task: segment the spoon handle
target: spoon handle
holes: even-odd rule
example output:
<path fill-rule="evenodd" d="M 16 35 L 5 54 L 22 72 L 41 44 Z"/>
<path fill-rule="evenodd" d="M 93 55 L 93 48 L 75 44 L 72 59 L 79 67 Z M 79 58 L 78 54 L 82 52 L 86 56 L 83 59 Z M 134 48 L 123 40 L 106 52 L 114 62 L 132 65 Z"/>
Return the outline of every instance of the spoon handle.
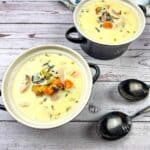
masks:
<path fill-rule="evenodd" d="M 140 115 L 149 111 L 150 111 L 150 106 L 148 106 L 144 108 L 133 115 L 131 117 L 132 119 Z"/>

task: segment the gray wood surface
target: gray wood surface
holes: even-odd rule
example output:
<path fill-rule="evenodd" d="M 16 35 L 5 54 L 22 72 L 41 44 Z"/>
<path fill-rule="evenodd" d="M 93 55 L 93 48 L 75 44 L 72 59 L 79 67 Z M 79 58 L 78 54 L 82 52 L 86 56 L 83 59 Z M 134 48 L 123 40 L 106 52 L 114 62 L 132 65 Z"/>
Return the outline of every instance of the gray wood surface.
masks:
<path fill-rule="evenodd" d="M 142 150 L 149 150 L 150 144 L 149 140 L 150 132 L 148 132 L 150 129 L 150 124 L 148 123 L 135 122 L 132 127 L 132 130 L 130 134 L 124 138 L 120 140 L 111 142 L 103 140 L 96 135 L 96 133 L 95 129 L 96 123 L 82 122 L 73 122 L 56 129 L 50 130 L 37 130 L 22 126 L 22 125 L 15 122 L 1 122 L 0 125 L 1 126 L 0 131 L 1 145 L 1 149 L 20 150 L 24 149 L 25 150 L 49 150 L 53 149 L 58 150 L 91 150 L 95 149 L 96 150 L 125 150 L 129 149 L 130 150 L 137 150 L 135 149 Z"/>
<path fill-rule="evenodd" d="M 131 133 L 123 139 L 114 142 L 110 142 L 103 140 L 96 135 L 95 130 L 96 123 L 102 115 L 108 112 L 116 110 L 123 111 L 129 114 L 133 114 L 137 110 L 150 104 L 150 97 L 142 101 L 135 103 L 130 103 L 125 100 L 118 94 L 117 87 L 120 81 L 130 78 L 138 78 L 150 84 L 150 18 L 147 18 L 147 25 L 142 35 L 130 45 L 129 50 L 121 57 L 115 60 L 105 61 L 97 60 L 90 57 L 82 51 L 78 45 L 70 43 L 65 39 L 64 35 L 67 29 L 73 25 L 72 16 L 72 12 L 67 9 L 56 0 L 0 0 L 0 87 L 4 73 L 11 62 L 20 54 L 28 48 L 42 44 L 47 44 L 51 43 L 62 44 L 72 48 L 77 51 L 89 62 L 93 62 L 99 65 L 101 71 L 101 75 L 98 81 L 94 86 L 92 95 L 85 109 L 71 122 L 59 128 L 51 130 L 37 130 L 26 127 L 18 123 L 6 112 L 0 110 L 0 150 L 52 150 L 50 149 L 59 150 L 134 150 L 150 150 L 150 144 L 149 140 L 150 134 L 150 113 L 145 114 L 141 117 L 136 118 L 134 121 Z M 93 104 L 98 108 L 98 112 L 94 114 L 89 112 L 89 105 Z M 2 100 L 0 96 L 0 104 Z"/>

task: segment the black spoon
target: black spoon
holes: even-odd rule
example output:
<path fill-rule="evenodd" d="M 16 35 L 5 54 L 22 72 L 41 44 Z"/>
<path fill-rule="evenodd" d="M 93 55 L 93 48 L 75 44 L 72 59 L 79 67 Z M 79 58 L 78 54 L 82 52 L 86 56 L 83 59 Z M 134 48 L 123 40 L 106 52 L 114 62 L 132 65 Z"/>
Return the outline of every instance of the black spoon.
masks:
<path fill-rule="evenodd" d="M 143 99 L 147 97 L 149 93 L 149 91 L 150 85 L 148 85 L 141 81 L 134 79 L 129 79 L 124 81 L 123 81 L 119 84 L 118 89 L 119 92 L 121 96 L 128 100 L 132 101 L 135 102 L 133 101 L 138 101 Z"/>
<path fill-rule="evenodd" d="M 98 123 L 97 127 L 97 131 L 98 135 L 99 135 L 105 139 L 110 140 L 114 140 L 119 139 L 123 137 L 128 134 L 131 128 L 132 123 L 132 119 L 142 114 L 143 113 L 147 112 L 149 110 L 150 112 L 150 106 L 147 107 L 139 111 L 132 116 L 128 116 L 127 114 L 120 112 L 112 112 L 107 114 L 102 117 Z"/>

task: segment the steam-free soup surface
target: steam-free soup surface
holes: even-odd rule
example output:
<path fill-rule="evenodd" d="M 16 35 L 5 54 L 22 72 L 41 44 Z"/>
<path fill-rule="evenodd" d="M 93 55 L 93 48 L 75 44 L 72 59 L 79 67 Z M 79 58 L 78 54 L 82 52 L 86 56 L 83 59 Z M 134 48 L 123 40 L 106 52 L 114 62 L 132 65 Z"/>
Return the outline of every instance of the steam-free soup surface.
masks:
<path fill-rule="evenodd" d="M 83 79 L 81 70 L 77 63 L 66 56 L 61 54 L 56 54 L 44 53 L 33 57 L 27 61 L 18 69 L 13 81 L 12 91 L 12 95 L 15 106 L 22 115 L 27 119 L 43 122 L 50 122 L 54 120 L 58 119 L 62 117 L 69 112 L 79 103 L 82 92 L 83 86 Z"/>
<path fill-rule="evenodd" d="M 128 41 L 130 39 L 134 37 L 138 30 L 139 19 L 138 18 L 136 10 L 131 6 L 130 5 L 120 1 L 116 0 L 91 0 L 89 1 L 84 3 L 82 7 L 80 8 L 77 19 L 77 22 L 81 30 L 86 36 L 94 41 L 99 43 L 110 44 L 117 44 Z"/>

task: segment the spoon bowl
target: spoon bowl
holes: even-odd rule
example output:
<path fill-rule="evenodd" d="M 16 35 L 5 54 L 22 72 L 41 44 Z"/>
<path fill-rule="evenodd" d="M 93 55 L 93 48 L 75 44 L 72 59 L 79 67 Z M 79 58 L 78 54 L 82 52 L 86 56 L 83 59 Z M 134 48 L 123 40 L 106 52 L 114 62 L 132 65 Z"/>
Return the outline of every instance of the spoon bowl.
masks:
<path fill-rule="evenodd" d="M 127 114 L 120 112 L 117 111 L 111 112 L 103 116 L 100 120 L 97 125 L 97 134 L 104 138 L 105 139 L 110 140 L 114 140 L 119 139 L 123 137 L 128 134 L 131 128 L 132 124 L 132 119 L 140 115 L 149 111 L 150 111 L 150 106 L 148 106 L 144 108 L 137 112 L 133 115 L 132 116 L 128 116 Z"/>
<path fill-rule="evenodd" d="M 138 101 L 143 99 L 147 97 L 149 93 L 149 86 L 143 82 L 139 80 L 133 79 L 129 79 L 124 81 L 123 81 L 119 84 L 118 89 L 119 92 L 121 96 L 130 101 Z"/>
<path fill-rule="evenodd" d="M 117 112 L 112 112 L 105 115 L 101 118 L 97 126 L 97 133 L 100 135 L 104 138 L 108 140 L 115 140 L 120 138 L 128 134 L 129 130 L 130 132 L 132 122 L 130 117 L 127 115 L 121 112 L 119 112 L 115 111 Z"/>

